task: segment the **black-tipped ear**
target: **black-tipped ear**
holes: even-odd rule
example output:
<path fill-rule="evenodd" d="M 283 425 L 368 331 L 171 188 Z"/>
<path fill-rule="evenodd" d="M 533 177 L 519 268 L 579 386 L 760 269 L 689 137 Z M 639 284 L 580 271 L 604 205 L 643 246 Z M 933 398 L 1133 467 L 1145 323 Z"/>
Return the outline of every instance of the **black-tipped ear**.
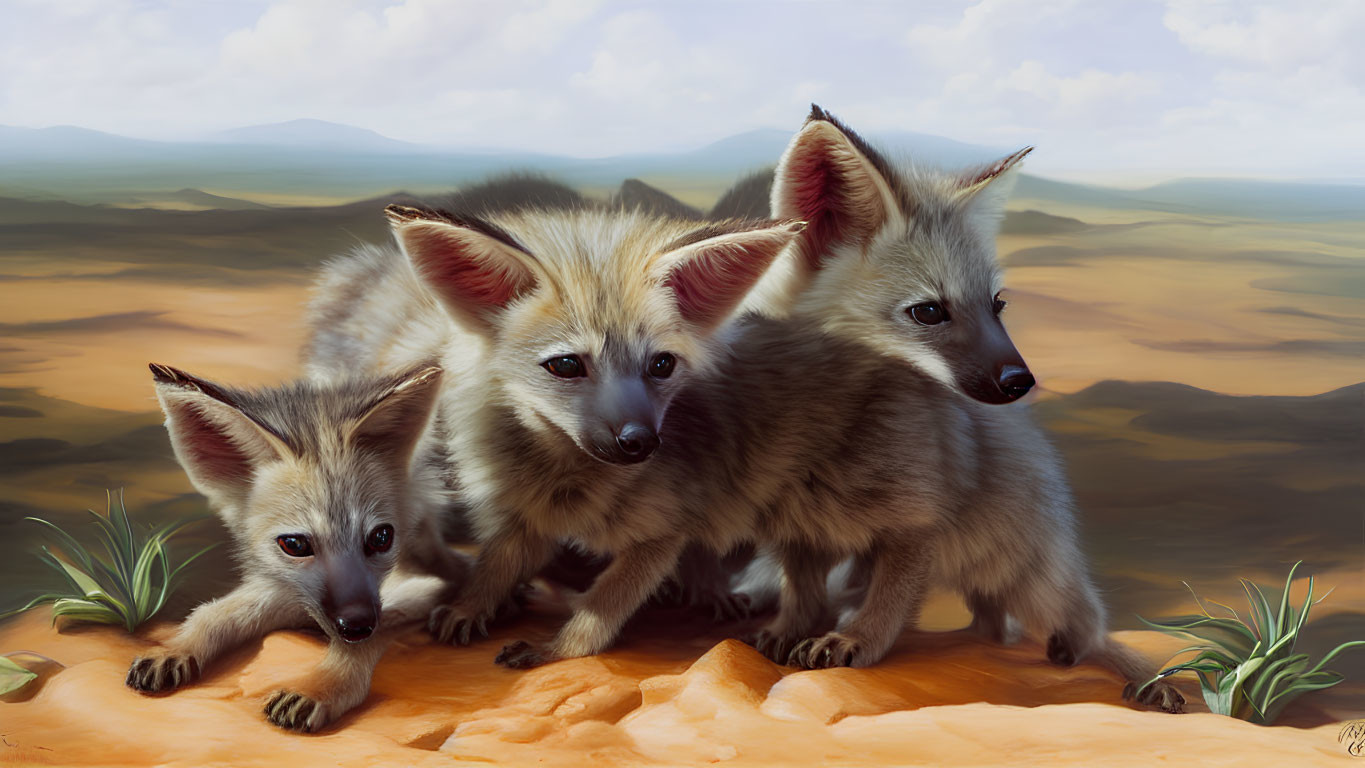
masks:
<path fill-rule="evenodd" d="M 1035 149 L 1031 146 L 1027 146 L 993 163 L 968 170 L 959 177 L 958 184 L 959 192 L 957 196 L 961 199 L 972 198 L 1001 179 L 1014 175 L 1010 173 L 1022 160 Z"/>
<path fill-rule="evenodd" d="M 158 400 L 166 417 L 166 425 L 176 456 L 195 488 L 222 512 L 239 509 L 249 493 L 251 484 L 260 466 L 280 459 L 291 451 L 286 441 L 245 412 L 232 392 L 213 383 L 168 366 L 153 363 L 149 365 L 154 378 Z"/>
<path fill-rule="evenodd" d="M 818 121 L 835 122 L 834 118 L 826 111 L 817 104 L 811 103 L 811 110 L 806 119 L 806 123 L 813 121 Z"/>
<path fill-rule="evenodd" d="M 999 223 L 1003 218 L 1007 199 L 1013 188 L 1018 176 L 1016 169 L 1024 158 L 1034 149 L 1030 146 L 1021 149 L 993 163 L 968 170 L 958 177 L 958 190 L 956 198 L 981 230 L 993 234 L 998 231 Z"/>
<path fill-rule="evenodd" d="M 798 268 L 808 273 L 820 269 L 833 247 L 844 244 L 865 245 L 899 208 L 887 174 L 885 162 L 858 136 L 816 105 L 812 105 L 811 115 L 786 149 L 776 169 L 771 202 L 772 215 L 776 218 L 798 219 L 809 223 L 802 240 Z"/>
<path fill-rule="evenodd" d="M 438 365 L 425 363 L 394 377 L 382 393 L 367 406 L 348 437 L 354 446 L 392 462 L 395 467 L 405 469 L 417 444 L 425 430 L 435 406 L 443 371 Z"/>

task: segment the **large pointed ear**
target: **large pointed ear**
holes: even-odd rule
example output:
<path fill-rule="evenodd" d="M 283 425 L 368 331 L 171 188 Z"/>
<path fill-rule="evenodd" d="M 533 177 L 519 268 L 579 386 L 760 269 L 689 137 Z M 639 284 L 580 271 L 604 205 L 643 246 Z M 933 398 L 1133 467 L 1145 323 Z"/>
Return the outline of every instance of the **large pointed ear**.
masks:
<path fill-rule="evenodd" d="M 157 396 L 166 418 L 166 425 L 176 456 L 195 488 L 221 511 L 237 510 L 246 500 L 257 469 L 264 464 L 279 460 L 292 452 L 285 439 L 254 419 L 243 410 L 232 393 L 210 382 L 170 367 L 153 363 L 149 366 L 154 378 Z"/>
<path fill-rule="evenodd" d="M 683 318 L 705 331 L 711 331 L 730 315 L 781 252 L 793 243 L 806 226 L 803 221 L 778 223 L 766 222 L 757 226 L 750 222 L 724 222 L 697 230 L 675 242 L 663 258 L 669 269 L 665 282 L 673 291 Z"/>
<path fill-rule="evenodd" d="M 350 444 L 393 462 L 393 466 L 406 470 L 413 452 L 431 417 L 440 387 L 442 369 L 438 366 L 427 363 L 394 376 L 365 408 L 348 437 Z"/>
<path fill-rule="evenodd" d="M 871 241 L 881 226 L 898 208 L 891 184 L 883 170 L 887 164 L 859 137 L 817 106 L 813 105 L 811 115 L 786 149 L 777 167 L 771 197 L 772 215 L 777 218 L 799 219 L 809 223 L 801 242 L 800 267 L 813 271 L 819 269 L 831 246 L 842 244 L 864 245 Z"/>
<path fill-rule="evenodd" d="M 479 219 L 440 214 L 407 206 L 391 205 L 386 208 L 386 215 L 395 234 L 417 273 L 457 320 L 476 332 L 491 333 L 495 316 L 516 299 L 534 290 L 538 282 L 533 259 L 503 230 Z"/>
<path fill-rule="evenodd" d="M 962 204 L 970 207 L 985 223 L 994 226 L 1003 215 L 1005 203 L 1017 179 L 1016 167 L 1034 148 L 1030 146 L 1019 150 L 1002 159 L 991 164 L 971 169 L 958 177 L 956 199 Z"/>

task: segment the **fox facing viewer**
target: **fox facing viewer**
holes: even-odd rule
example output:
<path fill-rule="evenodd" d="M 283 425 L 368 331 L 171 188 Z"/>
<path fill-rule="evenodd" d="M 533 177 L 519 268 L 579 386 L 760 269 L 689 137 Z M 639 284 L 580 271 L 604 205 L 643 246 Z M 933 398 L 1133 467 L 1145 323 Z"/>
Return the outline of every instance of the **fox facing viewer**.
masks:
<path fill-rule="evenodd" d="M 435 354 L 449 373 L 440 401 L 440 422 L 453 428 L 438 438 L 446 449 L 451 486 L 461 499 L 481 551 L 460 598 L 432 613 L 430 626 L 437 639 L 464 644 L 481 632 L 513 589 L 545 565 L 561 542 L 616 557 L 584 599 L 606 631 L 581 631 L 561 644 L 566 656 L 598 652 L 676 561 L 676 521 L 649 509 L 611 506 L 643 474 L 659 447 L 681 438 L 663 427 L 671 401 L 688 383 L 708 376 L 726 355 L 719 333 L 748 290 L 801 229 L 800 223 L 726 221 L 705 225 L 627 210 L 528 210 L 480 215 L 390 205 L 388 214 L 401 250 L 370 247 L 328 266 L 312 309 L 313 337 L 307 351 L 309 370 L 323 377 L 352 368 L 385 371 Z"/>
<path fill-rule="evenodd" d="M 434 513 L 447 501 L 435 465 L 414 456 L 431 415 L 442 371 L 429 363 L 389 377 L 326 384 L 303 382 L 266 390 L 228 389 L 170 367 L 151 365 L 174 452 L 196 489 L 206 496 L 232 536 L 243 582 L 226 595 L 196 608 L 166 645 L 133 661 L 126 684 L 145 693 L 166 692 L 187 684 L 224 652 L 275 629 L 318 625 L 330 641 L 321 666 L 271 696 L 264 711 L 274 725 L 314 732 L 361 702 L 368 693 L 371 675 L 394 624 L 424 617 L 441 595 L 462 581 L 467 563 L 440 542 Z"/>

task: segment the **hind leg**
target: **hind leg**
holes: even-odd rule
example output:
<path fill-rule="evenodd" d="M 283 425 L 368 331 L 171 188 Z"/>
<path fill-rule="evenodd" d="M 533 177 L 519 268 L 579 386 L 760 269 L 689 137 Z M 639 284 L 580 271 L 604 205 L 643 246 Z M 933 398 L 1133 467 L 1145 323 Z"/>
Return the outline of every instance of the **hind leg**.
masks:
<path fill-rule="evenodd" d="M 1124 700 L 1135 700 L 1140 704 L 1156 707 L 1168 713 L 1182 713 L 1185 700 L 1182 694 L 1165 679 L 1146 684 L 1157 675 L 1158 669 L 1140 654 L 1111 638 L 1106 638 L 1105 644 L 1095 652 L 1094 660 L 1119 673 L 1127 682 L 1123 690 Z"/>
<path fill-rule="evenodd" d="M 1004 645 L 1013 643 L 1017 638 L 1017 630 L 999 598 L 973 590 L 965 596 L 966 603 L 973 616 L 969 629 L 991 642 Z"/>
<path fill-rule="evenodd" d="M 1004 595 L 1006 612 L 1019 616 L 1029 634 L 1046 639 L 1046 654 L 1049 661 L 1060 666 L 1072 666 L 1081 661 L 1089 659 L 1119 674 L 1125 681 L 1123 699 L 1133 699 L 1139 689 L 1156 675 L 1156 669 L 1137 653 L 1112 640 L 1106 630 L 1105 611 L 1094 586 L 1082 571 L 1064 571 L 1047 578 L 1037 574 L 1029 574 L 1019 579 L 1011 590 Z M 1184 697 L 1166 681 L 1157 681 L 1143 690 L 1136 698 L 1140 703 L 1155 706 L 1172 713 L 1183 711 Z"/>

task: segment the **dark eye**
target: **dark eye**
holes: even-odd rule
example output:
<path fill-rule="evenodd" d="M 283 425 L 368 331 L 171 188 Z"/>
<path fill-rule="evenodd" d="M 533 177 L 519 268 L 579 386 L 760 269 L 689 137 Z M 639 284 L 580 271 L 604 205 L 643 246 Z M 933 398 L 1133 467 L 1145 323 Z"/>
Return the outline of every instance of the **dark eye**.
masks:
<path fill-rule="evenodd" d="M 675 368 L 676 360 L 673 354 L 667 353 L 660 353 L 653 358 L 648 367 L 648 372 L 650 376 L 660 379 L 665 379 L 669 377 Z"/>
<path fill-rule="evenodd" d="M 998 293 L 993 300 L 993 310 L 996 315 L 1000 314 L 1007 305 L 1007 302 L 1001 298 Z"/>
<path fill-rule="evenodd" d="M 314 555 L 311 542 L 306 535 L 298 534 L 288 534 L 277 537 L 277 542 L 281 549 L 287 554 L 293 557 L 308 557 Z"/>
<path fill-rule="evenodd" d="M 586 375 L 585 367 L 578 356 L 562 356 L 543 361 L 542 366 L 556 377 L 563 378 L 574 378 Z"/>
<path fill-rule="evenodd" d="M 394 535 L 394 530 L 391 525 L 385 524 L 377 527 L 372 530 L 367 537 L 365 544 L 366 553 L 371 554 L 377 552 L 385 552 L 391 547 Z"/>
<path fill-rule="evenodd" d="M 949 319 L 946 310 L 939 304 L 935 302 L 928 302 L 910 307 L 908 311 L 911 317 L 919 324 L 928 326 L 937 325 Z"/>

